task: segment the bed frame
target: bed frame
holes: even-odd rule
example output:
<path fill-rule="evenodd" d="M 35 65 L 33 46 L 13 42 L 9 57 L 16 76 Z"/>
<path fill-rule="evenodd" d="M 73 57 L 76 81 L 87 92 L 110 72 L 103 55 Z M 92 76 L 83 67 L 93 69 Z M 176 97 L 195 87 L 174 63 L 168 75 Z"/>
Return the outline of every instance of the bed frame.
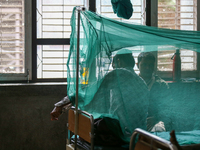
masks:
<path fill-rule="evenodd" d="M 166 150 L 177 150 L 176 146 L 174 145 L 170 142 L 157 136 L 150 133 L 146 131 L 139 128 L 138 128 L 133 132 L 130 142 L 129 150 L 133 150 L 134 147 L 134 150 L 155 150 L 159 149 Z M 138 138 L 136 145 L 135 143 L 137 135 L 139 135 Z"/>

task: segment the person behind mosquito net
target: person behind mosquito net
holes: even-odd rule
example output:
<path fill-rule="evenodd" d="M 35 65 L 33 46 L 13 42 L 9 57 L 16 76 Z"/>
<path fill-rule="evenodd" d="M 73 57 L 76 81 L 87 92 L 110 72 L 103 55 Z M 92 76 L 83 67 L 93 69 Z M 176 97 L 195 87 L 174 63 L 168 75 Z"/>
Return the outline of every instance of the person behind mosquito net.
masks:
<path fill-rule="evenodd" d="M 133 68 L 135 65 L 135 61 L 132 55 L 132 52 L 127 50 L 120 50 L 113 58 L 113 63 L 112 61 L 113 70 L 106 74 L 99 88 L 94 96 L 92 100 L 89 104 L 85 106 L 84 110 L 88 111 L 89 113 L 96 114 L 94 113 L 103 114 L 105 116 L 113 118 L 119 121 L 120 126 L 123 133 L 123 139 L 128 141 L 130 138 L 135 128 L 139 128 L 146 129 L 146 121 L 148 109 L 149 99 L 148 101 L 149 96 L 149 92 L 144 80 L 138 76 L 135 72 Z M 65 105 L 67 97 L 60 102 L 54 105 L 58 107 Z"/>
<path fill-rule="evenodd" d="M 154 72 L 156 58 L 155 57 L 151 52 L 143 52 L 138 55 L 138 63 L 137 65 L 140 71 L 140 72 L 139 76 L 143 78 L 143 79 L 146 83 L 148 87 L 149 90 L 154 90 L 158 88 L 159 87 L 166 89 L 169 89 L 169 87 L 167 83 L 157 75 Z"/>
<path fill-rule="evenodd" d="M 155 67 L 155 63 L 156 59 L 154 55 L 150 52 L 143 52 L 138 55 L 138 62 L 137 66 L 138 66 L 140 72 L 139 76 L 143 78 L 147 85 L 150 92 L 150 99 L 148 115 L 148 120 L 147 124 L 149 132 L 150 131 L 161 131 L 170 130 L 168 126 L 170 126 L 169 123 L 169 118 L 165 112 L 167 109 L 169 102 L 170 99 L 168 95 L 169 95 L 168 90 L 169 92 L 169 87 L 167 83 L 157 75 L 154 73 Z"/>
<path fill-rule="evenodd" d="M 113 70 L 107 73 L 101 84 L 92 101 L 85 109 L 92 113 L 99 112 L 97 113 L 107 114 L 114 118 L 118 120 L 123 133 L 124 138 L 128 140 L 132 134 L 135 128 L 139 128 L 146 129 L 146 122 L 149 100 L 148 101 L 149 95 L 148 97 L 149 92 L 144 80 L 137 75 L 134 70 L 135 62 L 134 58 L 131 51 L 127 50 L 122 50 L 117 52 L 117 53 L 113 58 L 112 64 Z M 111 129 L 112 131 L 112 126 Z"/>

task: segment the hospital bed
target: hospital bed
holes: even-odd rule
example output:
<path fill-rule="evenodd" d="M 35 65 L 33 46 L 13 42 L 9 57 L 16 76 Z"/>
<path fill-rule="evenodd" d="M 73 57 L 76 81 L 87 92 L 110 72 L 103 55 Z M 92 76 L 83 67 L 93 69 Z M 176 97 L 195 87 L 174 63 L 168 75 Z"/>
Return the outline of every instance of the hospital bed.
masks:
<path fill-rule="evenodd" d="M 78 130 L 77 135 L 78 137 L 76 142 L 74 137 L 75 129 L 75 108 L 71 107 L 68 112 L 68 135 L 66 149 L 69 150 L 74 150 L 75 144 L 77 145 L 77 149 L 94 150 L 145 150 L 156 150 L 160 149 L 167 150 L 177 150 L 175 146 L 168 141 L 148 132 L 138 128 L 133 132 L 130 142 L 129 146 L 116 147 L 107 146 L 95 145 L 94 140 L 94 134 L 95 136 L 94 129 L 94 120 L 93 116 L 85 111 L 79 110 L 78 111 Z"/>

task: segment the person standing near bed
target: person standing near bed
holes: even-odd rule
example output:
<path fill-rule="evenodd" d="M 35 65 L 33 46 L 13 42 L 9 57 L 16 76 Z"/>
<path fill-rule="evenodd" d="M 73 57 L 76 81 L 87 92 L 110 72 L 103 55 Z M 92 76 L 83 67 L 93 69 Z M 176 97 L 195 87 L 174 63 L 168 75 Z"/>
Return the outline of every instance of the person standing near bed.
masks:
<path fill-rule="evenodd" d="M 165 111 L 167 108 L 169 99 L 168 94 L 169 96 L 168 90 L 169 92 L 169 87 L 167 83 L 157 75 L 154 74 L 156 58 L 155 57 L 151 52 L 143 52 L 138 55 L 138 62 L 137 66 L 138 66 L 140 72 L 139 75 L 146 83 L 150 92 L 150 98 L 148 115 L 147 122 L 148 122 L 147 125 L 148 131 L 164 131 L 169 128 L 169 118 L 166 116 Z"/>

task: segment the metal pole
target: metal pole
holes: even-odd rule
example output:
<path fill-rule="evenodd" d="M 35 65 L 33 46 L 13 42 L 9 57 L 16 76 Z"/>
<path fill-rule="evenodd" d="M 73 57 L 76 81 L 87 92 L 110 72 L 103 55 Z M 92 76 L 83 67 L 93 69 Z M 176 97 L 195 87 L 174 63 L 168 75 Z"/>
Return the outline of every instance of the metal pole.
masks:
<path fill-rule="evenodd" d="M 77 10 L 78 14 L 77 25 L 77 56 L 76 60 L 77 58 L 76 69 L 76 91 L 75 106 L 75 150 L 77 149 L 77 142 L 78 126 L 78 92 L 79 76 L 79 46 L 80 38 L 79 40 L 80 36 L 80 10 Z"/>
<path fill-rule="evenodd" d="M 76 90 L 75 105 L 75 150 L 77 149 L 77 143 L 78 127 L 78 93 L 79 77 L 79 55 L 80 39 L 80 12 L 85 10 L 85 8 L 83 7 L 76 7 L 77 13 L 78 11 L 77 26 L 77 56 L 76 60 L 77 58 L 76 69 Z"/>

